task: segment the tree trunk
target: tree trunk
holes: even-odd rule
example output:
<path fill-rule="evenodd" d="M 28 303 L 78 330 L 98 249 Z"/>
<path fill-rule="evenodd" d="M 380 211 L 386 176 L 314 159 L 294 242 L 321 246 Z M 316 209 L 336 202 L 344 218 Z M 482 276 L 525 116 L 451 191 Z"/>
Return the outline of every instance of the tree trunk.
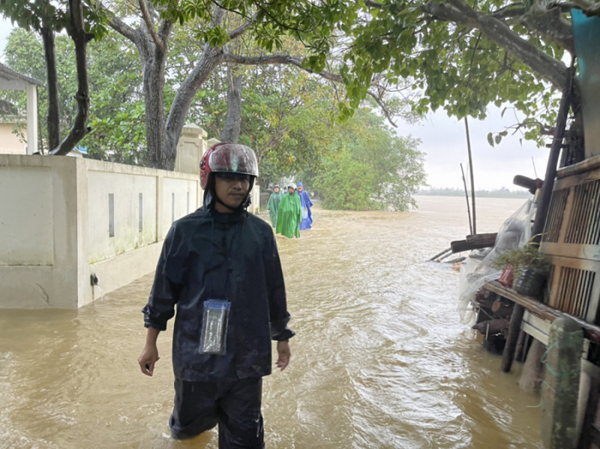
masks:
<path fill-rule="evenodd" d="M 212 47 L 206 43 L 202 56 L 192 71 L 181 85 L 177 92 L 169 113 L 166 124 L 166 153 L 169 159 L 173 164 L 168 167 L 162 167 L 172 170 L 174 166 L 178 141 L 184 125 L 186 117 L 196 93 L 211 73 L 221 62 L 223 58 L 223 50 L 219 47 Z"/>
<path fill-rule="evenodd" d="M 58 81 L 55 50 L 55 39 L 54 32 L 44 26 L 41 31 L 42 40 L 43 40 L 47 72 L 48 111 L 47 116 L 48 142 L 48 148 L 53 149 L 58 147 L 60 143 L 60 116 L 58 90 Z"/>
<path fill-rule="evenodd" d="M 50 153 L 56 155 L 66 155 L 92 130 L 86 127 L 87 120 L 89 116 L 89 108 L 90 104 L 88 79 L 87 72 L 87 58 L 86 53 L 87 47 L 87 43 L 93 36 L 86 33 L 84 27 L 83 10 L 81 0 L 69 0 L 71 20 L 68 32 L 75 45 L 76 67 L 77 71 L 78 89 L 76 94 L 76 98 L 78 105 L 78 112 L 73 126 L 69 133 L 59 146 Z"/>
<path fill-rule="evenodd" d="M 220 142 L 238 143 L 241 125 L 241 116 L 242 112 L 241 93 L 243 77 L 240 73 L 235 74 L 231 65 L 229 65 L 227 70 L 228 80 L 227 113 L 225 124 L 220 136 Z"/>
<path fill-rule="evenodd" d="M 164 92 L 165 78 L 164 74 L 166 55 L 158 49 L 154 49 L 149 58 L 143 58 L 144 75 L 143 82 L 143 86 L 145 102 L 145 110 L 146 138 L 148 147 L 147 166 L 160 169 L 173 170 L 175 165 L 176 152 L 171 153 L 167 152 L 165 129 L 164 100 Z"/>

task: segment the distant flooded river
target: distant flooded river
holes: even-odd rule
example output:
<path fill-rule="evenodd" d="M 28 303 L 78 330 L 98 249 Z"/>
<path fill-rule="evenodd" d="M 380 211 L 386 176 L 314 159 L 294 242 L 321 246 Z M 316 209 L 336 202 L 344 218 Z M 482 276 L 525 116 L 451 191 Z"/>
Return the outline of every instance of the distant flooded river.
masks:
<path fill-rule="evenodd" d="M 265 379 L 264 408 L 267 448 L 289 449 L 408 448 L 452 448 L 519 449 L 538 448 L 540 413 L 538 396 L 521 392 L 517 386 L 519 365 L 510 375 L 499 372 L 500 358 L 484 352 L 471 330 L 459 324 L 455 310 L 458 274 L 445 265 L 422 262 L 469 233 L 463 198 L 419 197 L 420 210 L 409 213 L 359 213 L 315 211 L 315 229 L 303 232 L 301 240 L 278 239 L 288 291 L 288 304 L 297 336 L 292 340 L 292 362 L 289 368 Z M 149 293 L 152 277 L 147 276 L 78 311 L 30 311 L 0 310 L 0 448 L 217 448 L 215 431 L 185 444 L 169 440 L 168 421 L 173 401 L 173 379 L 170 354 L 172 324 L 159 339 L 160 359 L 153 379 L 141 375 L 136 361 L 145 340 L 141 310 Z M 479 199 L 478 231 L 496 232 L 503 220 L 523 202 L 519 200 Z"/>

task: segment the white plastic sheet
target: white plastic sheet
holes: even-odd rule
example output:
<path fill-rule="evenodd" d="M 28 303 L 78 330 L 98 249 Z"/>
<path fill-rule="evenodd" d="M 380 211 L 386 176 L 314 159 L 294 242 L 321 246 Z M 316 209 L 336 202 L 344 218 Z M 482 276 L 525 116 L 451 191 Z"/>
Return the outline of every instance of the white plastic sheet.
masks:
<path fill-rule="evenodd" d="M 521 248 L 531 239 L 531 231 L 536 205 L 532 198 L 528 200 L 510 217 L 504 222 L 498 233 L 495 245 L 480 262 L 477 253 L 472 253 L 461 267 L 461 276 L 459 284 L 459 294 L 457 310 L 462 324 L 471 326 L 475 324 L 476 314 L 473 305 L 477 291 L 486 283 L 499 278 L 502 271 L 492 266 L 498 257 L 506 251 Z"/>

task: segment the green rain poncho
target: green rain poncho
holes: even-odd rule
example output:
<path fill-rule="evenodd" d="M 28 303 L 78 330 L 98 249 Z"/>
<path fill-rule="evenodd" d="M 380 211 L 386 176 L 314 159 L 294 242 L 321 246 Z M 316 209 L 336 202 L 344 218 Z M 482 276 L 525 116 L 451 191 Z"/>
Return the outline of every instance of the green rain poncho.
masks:
<path fill-rule="evenodd" d="M 299 239 L 300 235 L 299 223 L 302 219 L 302 211 L 300 197 L 294 193 L 294 194 L 283 195 L 280 202 L 279 207 L 276 230 L 276 234 L 281 234 L 289 238 L 295 236 Z"/>
<path fill-rule="evenodd" d="M 268 203 L 267 208 L 270 212 L 270 220 L 274 228 L 277 228 L 277 222 L 279 206 L 283 195 L 280 190 L 278 193 L 272 193 L 269 199 Z"/>

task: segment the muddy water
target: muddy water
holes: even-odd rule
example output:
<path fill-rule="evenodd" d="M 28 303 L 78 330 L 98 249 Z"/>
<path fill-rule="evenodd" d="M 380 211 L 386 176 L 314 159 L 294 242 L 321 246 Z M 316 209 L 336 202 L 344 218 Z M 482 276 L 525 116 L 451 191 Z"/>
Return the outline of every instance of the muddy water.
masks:
<path fill-rule="evenodd" d="M 507 375 L 499 372 L 500 358 L 484 353 L 471 331 L 459 324 L 455 311 L 458 274 L 443 265 L 422 262 L 448 246 L 448 242 L 467 234 L 464 199 L 420 197 L 418 212 L 400 214 L 315 211 L 315 229 L 303 233 L 301 240 L 278 240 L 285 271 L 293 329 L 299 334 L 292 341 L 293 361 L 287 371 L 266 378 L 264 396 L 267 448 L 538 448 L 540 413 L 538 396 L 521 393 L 516 386 L 518 371 Z M 162 358 L 153 379 L 139 373 L 136 361 L 145 335 L 140 311 L 149 293 L 151 277 L 146 277 L 79 311 L 0 311 L 0 448 L 217 448 L 214 431 L 190 442 L 180 443 L 169 440 L 167 423 L 173 398 L 170 358 L 170 330 L 158 339 Z M 495 232 L 505 217 L 522 203 L 518 200 L 481 199 L 479 205 L 479 232 Z"/>

